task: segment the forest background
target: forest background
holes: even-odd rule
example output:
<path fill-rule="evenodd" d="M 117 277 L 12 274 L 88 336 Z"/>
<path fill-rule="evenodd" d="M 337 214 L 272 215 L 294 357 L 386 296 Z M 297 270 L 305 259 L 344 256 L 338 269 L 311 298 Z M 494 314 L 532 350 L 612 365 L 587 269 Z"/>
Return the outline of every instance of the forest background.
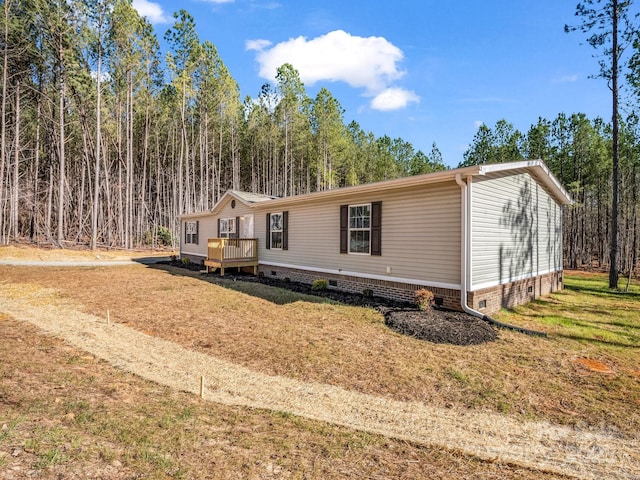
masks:
<path fill-rule="evenodd" d="M 310 99 L 294 65 L 281 65 L 274 82 L 265 83 L 255 97 L 240 98 L 240 89 L 212 42 L 199 40 L 194 18 L 183 9 L 174 15 L 175 21 L 164 36 L 168 51 L 163 56 L 155 29 L 132 6 L 130 0 L 3 0 L 0 22 L 1 81 L 0 130 L 0 244 L 28 239 L 41 244 L 82 243 L 92 247 L 134 248 L 144 246 L 175 245 L 180 235 L 179 214 L 209 210 L 228 189 L 287 196 L 443 170 L 447 169 L 436 143 L 425 153 L 401 138 L 377 137 L 354 122 L 346 123 L 341 103 L 324 87 Z M 564 213 L 564 256 L 567 268 L 587 266 L 606 267 L 611 244 L 612 166 L 612 119 L 592 118 L 577 112 L 559 114 L 553 119 L 539 118 L 523 133 L 505 119 L 491 126 L 481 124 L 459 166 L 542 158 L 576 201 Z M 640 119 L 636 113 L 640 67 L 640 43 L 636 34 L 629 35 L 621 69 L 626 79 L 619 126 L 618 270 L 630 273 L 638 263 L 638 188 L 640 160 Z"/>

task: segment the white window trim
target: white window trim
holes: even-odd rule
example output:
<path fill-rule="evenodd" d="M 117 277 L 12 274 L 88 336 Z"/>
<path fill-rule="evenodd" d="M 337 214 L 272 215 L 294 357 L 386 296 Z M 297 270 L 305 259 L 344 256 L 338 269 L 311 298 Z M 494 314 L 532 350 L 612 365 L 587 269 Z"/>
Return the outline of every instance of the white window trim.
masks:
<path fill-rule="evenodd" d="M 371 203 L 366 203 L 364 204 L 360 204 L 348 205 L 347 232 L 348 232 L 347 243 L 347 253 L 350 255 L 371 256 L 371 220 L 372 210 Z M 364 207 L 365 206 L 369 208 L 369 228 L 351 228 L 351 208 Z M 351 252 L 351 231 L 368 231 L 369 233 L 368 252 Z"/>
<path fill-rule="evenodd" d="M 270 238 L 269 240 L 270 244 L 270 248 L 274 250 L 282 250 L 282 246 L 284 242 L 284 216 L 283 212 L 275 212 L 270 214 L 270 221 L 269 230 Z M 273 229 L 273 215 L 279 215 L 281 220 L 280 223 L 281 228 L 278 230 Z M 281 233 L 281 242 L 280 240 L 281 247 L 274 247 L 273 237 L 273 233 L 277 233 Z"/>
<path fill-rule="evenodd" d="M 220 234 L 221 238 L 230 238 L 230 235 L 236 233 L 236 217 L 231 217 L 227 218 L 220 218 Z M 226 222 L 227 228 L 225 231 L 223 228 L 224 221 Z M 229 228 L 229 224 L 233 226 L 233 228 Z"/>
<path fill-rule="evenodd" d="M 194 240 L 194 236 L 197 236 L 198 232 L 197 231 L 197 221 L 185 221 L 185 226 L 186 236 L 185 243 L 188 244 L 195 244 L 197 243 L 192 240 Z"/>

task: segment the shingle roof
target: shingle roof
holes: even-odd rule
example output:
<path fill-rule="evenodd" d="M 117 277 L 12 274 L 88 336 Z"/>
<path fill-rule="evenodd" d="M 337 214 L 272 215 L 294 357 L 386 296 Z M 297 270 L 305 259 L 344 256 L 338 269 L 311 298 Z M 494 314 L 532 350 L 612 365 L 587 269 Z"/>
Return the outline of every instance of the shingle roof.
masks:
<path fill-rule="evenodd" d="M 273 200 L 279 198 L 279 197 L 269 195 L 259 194 L 249 192 L 233 190 L 228 191 L 242 200 L 247 203 L 257 203 L 269 200 Z"/>

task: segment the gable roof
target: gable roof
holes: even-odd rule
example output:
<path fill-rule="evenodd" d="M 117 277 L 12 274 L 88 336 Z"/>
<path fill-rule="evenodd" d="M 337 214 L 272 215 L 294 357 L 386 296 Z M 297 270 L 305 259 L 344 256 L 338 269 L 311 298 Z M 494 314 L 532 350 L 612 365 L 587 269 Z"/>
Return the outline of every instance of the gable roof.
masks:
<path fill-rule="evenodd" d="M 569 194 L 564 188 L 560 182 L 549 169 L 541 160 L 527 160 L 529 161 L 512 162 L 508 163 L 479 165 L 477 175 L 484 175 L 495 172 L 499 172 L 512 170 L 516 171 L 518 170 L 527 171 L 533 175 L 541 184 L 545 186 L 548 190 L 556 199 L 562 205 L 572 204 L 573 202 Z"/>
<path fill-rule="evenodd" d="M 279 197 L 269 195 L 259 194 L 254 193 L 235 190 L 230 190 L 224 194 L 229 194 L 235 197 L 241 201 L 246 204 L 251 204 L 258 203 L 279 198 Z"/>
<path fill-rule="evenodd" d="M 376 192 L 381 190 L 394 189 L 452 181 L 459 175 L 463 178 L 478 176 L 483 176 L 493 173 L 505 172 L 522 173 L 529 172 L 562 206 L 573 203 L 571 197 L 558 180 L 541 160 L 529 160 L 525 161 L 495 164 L 487 164 L 460 168 L 389 180 L 297 195 L 286 197 L 279 197 L 232 190 L 227 191 L 217 203 L 211 211 L 184 215 L 179 218 L 196 218 L 214 213 L 218 210 L 232 198 L 237 199 L 249 207 L 253 207 L 266 202 L 275 206 L 291 204 L 313 199 L 319 199 L 331 196 L 334 199 L 358 193 Z"/>
<path fill-rule="evenodd" d="M 211 210 L 200 212 L 184 214 L 179 216 L 180 219 L 195 219 L 209 216 L 217 211 L 230 200 L 236 199 L 247 206 L 251 207 L 253 205 L 267 201 L 273 200 L 279 198 L 275 196 L 254 193 L 234 190 L 228 190 L 218 201 Z"/>

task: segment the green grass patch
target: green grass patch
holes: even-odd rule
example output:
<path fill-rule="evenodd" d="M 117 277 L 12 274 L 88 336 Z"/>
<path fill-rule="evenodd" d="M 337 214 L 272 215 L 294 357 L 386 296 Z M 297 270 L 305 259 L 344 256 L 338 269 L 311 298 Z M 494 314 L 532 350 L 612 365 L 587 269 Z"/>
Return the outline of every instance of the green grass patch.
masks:
<path fill-rule="evenodd" d="M 596 345 L 613 351 L 626 350 L 637 352 L 640 347 L 640 286 L 637 282 L 631 285 L 628 292 L 608 289 L 608 277 L 604 274 L 577 274 L 565 274 L 565 289 L 546 298 L 541 299 L 508 312 L 501 312 L 498 316 L 502 321 L 517 323 L 525 322 L 535 327 L 535 323 L 543 325 L 550 334 L 557 338 L 564 338 L 586 344 Z"/>

